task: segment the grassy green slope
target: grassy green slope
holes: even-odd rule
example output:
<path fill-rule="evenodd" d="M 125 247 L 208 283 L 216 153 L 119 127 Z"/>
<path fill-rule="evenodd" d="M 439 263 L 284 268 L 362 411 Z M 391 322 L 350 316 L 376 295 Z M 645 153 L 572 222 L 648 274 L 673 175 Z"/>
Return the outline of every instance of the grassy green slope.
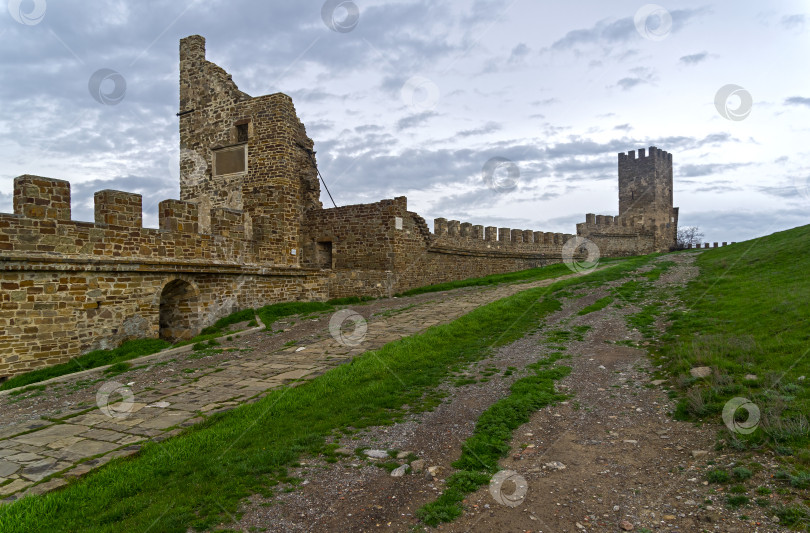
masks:
<path fill-rule="evenodd" d="M 702 416 L 720 413 L 726 402 L 734 396 L 749 395 L 769 417 L 762 422 L 777 423 L 778 419 L 810 413 L 810 381 L 798 378 L 810 375 L 810 225 L 730 246 L 706 251 L 696 260 L 702 274 L 683 293 L 688 310 L 674 314 L 674 321 L 665 338 L 662 353 L 667 359 L 668 368 L 677 375 L 682 389 L 694 392 L 680 404 L 680 413 Z M 711 366 L 715 374 L 708 379 L 699 380 L 689 376 L 689 370 L 696 366 Z M 778 403 L 781 411 L 776 419 L 773 410 Z M 756 375 L 757 379 L 744 379 Z"/>
<path fill-rule="evenodd" d="M 810 226 L 804 226 L 731 246 L 704 251 L 697 261 L 702 273 L 682 292 L 688 310 L 673 314 L 673 322 L 657 349 L 656 357 L 672 375 L 679 399 L 675 417 L 690 420 L 707 420 L 723 424 L 717 445 L 721 449 L 773 451 L 782 467 L 774 476 L 784 484 L 778 490 L 790 503 L 775 505 L 770 511 L 780 519 L 782 524 L 810 532 L 810 511 L 806 492 L 810 484 L 810 288 Z M 690 370 L 701 366 L 711 367 L 711 375 L 704 378 L 691 377 Z"/>

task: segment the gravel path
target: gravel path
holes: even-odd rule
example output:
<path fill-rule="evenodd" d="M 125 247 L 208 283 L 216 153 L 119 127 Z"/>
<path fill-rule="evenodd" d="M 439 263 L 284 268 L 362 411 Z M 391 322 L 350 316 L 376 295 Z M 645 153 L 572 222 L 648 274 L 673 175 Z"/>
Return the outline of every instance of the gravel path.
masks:
<path fill-rule="evenodd" d="M 577 311 L 608 294 L 608 288 L 623 283 L 626 279 L 605 286 L 580 290 L 538 331 L 508 346 L 468 370 L 478 383 L 458 387 L 446 383 L 447 399 L 432 412 L 411 416 L 394 426 L 377 427 L 340 440 L 349 455 L 335 464 L 310 456 L 291 474 L 304 480 L 296 489 L 268 499 L 254 495 L 243 507 L 243 516 L 221 526 L 242 531 L 421 531 L 424 526 L 414 517 L 415 510 L 441 493 L 444 480 L 454 471 L 450 465 L 459 456 L 462 442 L 472 433 L 474 423 L 483 410 L 507 394 L 509 385 L 524 374 L 520 369 L 557 349 L 559 342 L 548 343 L 547 333 L 562 329 L 575 333 L 577 325 L 589 328 L 582 338 L 564 344 L 571 357 L 558 363 L 573 368 L 569 376 L 558 383 L 558 390 L 572 394 L 570 400 L 535 413 L 529 422 L 515 431 L 510 454 L 500 465 L 526 481 L 527 491 L 514 507 L 497 503 L 486 486 L 464 500 L 465 514 L 453 523 L 440 525 L 442 531 L 616 532 L 625 530 L 651 531 L 787 532 L 755 505 L 736 510 L 728 507 L 721 487 L 705 483 L 705 471 L 715 465 L 727 467 L 757 462 L 763 466 L 748 485 L 768 485 L 777 466 L 772 456 L 718 454 L 713 448 L 721 428 L 674 421 L 669 414 L 675 406 L 668 396 L 666 383 L 651 379 L 652 367 L 642 346 L 647 343 L 639 332 L 628 330 L 624 316 L 638 312 L 640 307 L 619 301 L 600 311 L 578 316 Z M 693 254 L 677 254 L 660 259 L 677 262 L 653 284 L 668 295 L 698 274 Z M 413 453 L 397 462 L 415 467 L 403 477 L 393 477 L 375 461 L 353 453 L 365 447 Z M 671 308 L 681 304 L 671 295 L 663 303 Z M 502 488 L 507 495 L 515 488 L 508 480 Z"/>

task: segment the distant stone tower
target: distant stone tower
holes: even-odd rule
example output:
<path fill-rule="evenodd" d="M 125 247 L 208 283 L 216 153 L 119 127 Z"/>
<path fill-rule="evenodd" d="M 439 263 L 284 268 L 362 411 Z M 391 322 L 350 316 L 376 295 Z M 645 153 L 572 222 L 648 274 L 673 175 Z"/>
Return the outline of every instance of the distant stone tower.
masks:
<path fill-rule="evenodd" d="M 637 159 L 635 151 L 618 154 L 619 196 L 619 217 L 640 217 L 644 227 L 654 230 L 655 240 L 655 250 L 660 251 L 667 251 L 675 245 L 678 219 L 678 208 L 673 206 L 673 173 L 672 154 L 652 146 L 646 156 L 645 149 L 639 149 Z"/>

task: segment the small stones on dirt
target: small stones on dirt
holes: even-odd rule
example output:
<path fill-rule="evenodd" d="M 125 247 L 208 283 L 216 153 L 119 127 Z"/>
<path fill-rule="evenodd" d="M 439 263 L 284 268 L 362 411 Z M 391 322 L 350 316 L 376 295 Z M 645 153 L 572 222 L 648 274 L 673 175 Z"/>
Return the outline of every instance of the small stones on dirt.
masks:
<path fill-rule="evenodd" d="M 404 459 L 408 457 L 412 452 L 406 451 L 401 451 L 397 454 L 396 458 L 399 459 Z"/>
<path fill-rule="evenodd" d="M 750 381 L 754 381 L 758 379 L 758 376 L 754 374 L 748 374 L 744 376 L 744 379 Z"/>
<path fill-rule="evenodd" d="M 350 449 L 341 447 L 334 450 L 335 455 L 336 454 L 347 455 L 352 455 L 353 452 Z"/>
<path fill-rule="evenodd" d="M 170 406 L 170 403 L 165 401 L 161 401 L 148 405 L 146 406 L 148 407 L 161 408 L 166 408 Z"/>
<path fill-rule="evenodd" d="M 705 457 L 708 453 L 708 451 L 702 450 L 693 450 L 691 453 L 692 457 L 696 459 L 703 457 Z"/>
<path fill-rule="evenodd" d="M 425 467 L 425 461 L 422 459 L 418 459 L 410 463 L 412 470 L 416 473 L 423 471 Z"/>
<path fill-rule="evenodd" d="M 690 375 L 695 378 L 704 378 L 709 377 L 712 373 L 712 368 L 705 366 L 700 367 L 695 367 L 690 370 Z"/>
<path fill-rule="evenodd" d="M 651 384 L 655 386 L 657 386 L 666 383 L 667 380 L 663 379 L 658 379 L 660 380 L 655 380 L 651 381 Z"/>
<path fill-rule="evenodd" d="M 625 520 L 621 522 L 620 522 L 619 526 L 622 530 L 627 531 L 632 531 L 634 528 L 633 524 Z"/>
<path fill-rule="evenodd" d="M 557 461 L 552 461 L 544 464 L 545 467 L 554 470 L 564 470 L 567 466 L 561 462 Z"/>

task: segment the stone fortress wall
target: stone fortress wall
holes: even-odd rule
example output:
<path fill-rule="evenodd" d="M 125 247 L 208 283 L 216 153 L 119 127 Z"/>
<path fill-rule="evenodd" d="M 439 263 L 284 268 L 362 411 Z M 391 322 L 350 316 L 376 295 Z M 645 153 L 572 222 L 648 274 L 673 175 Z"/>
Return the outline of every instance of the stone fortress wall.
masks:
<path fill-rule="evenodd" d="M 322 208 L 314 147 L 288 96 L 280 93 L 253 98 L 239 90 L 226 70 L 205 59 L 205 39 L 193 35 L 180 41 L 180 198 L 159 203 L 159 229 L 143 228 L 141 195 L 108 190 L 95 193 L 95 222 L 71 221 L 70 183 L 62 180 L 26 175 L 14 180 L 14 214 L 0 214 L 0 380 L 25 371 L 62 362 L 93 349 L 111 348 L 130 338 L 161 337 L 172 341 L 189 338 L 221 317 L 240 309 L 284 301 L 319 300 L 347 296 L 388 296 L 419 286 L 535 267 L 562 261 L 563 247 L 574 235 L 476 225 L 455 220 L 435 219 L 433 233 L 420 215 L 408 210 L 406 197 L 326 209 Z M 620 217 L 587 215 L 585 224 L 577 224 L 577 234 L 596 243 L 604 257 L 667 251 L 674 243 L 678 208 L 672 208 L 671 155 L 651 147 L 649 157 L 619 154 Z"/>

